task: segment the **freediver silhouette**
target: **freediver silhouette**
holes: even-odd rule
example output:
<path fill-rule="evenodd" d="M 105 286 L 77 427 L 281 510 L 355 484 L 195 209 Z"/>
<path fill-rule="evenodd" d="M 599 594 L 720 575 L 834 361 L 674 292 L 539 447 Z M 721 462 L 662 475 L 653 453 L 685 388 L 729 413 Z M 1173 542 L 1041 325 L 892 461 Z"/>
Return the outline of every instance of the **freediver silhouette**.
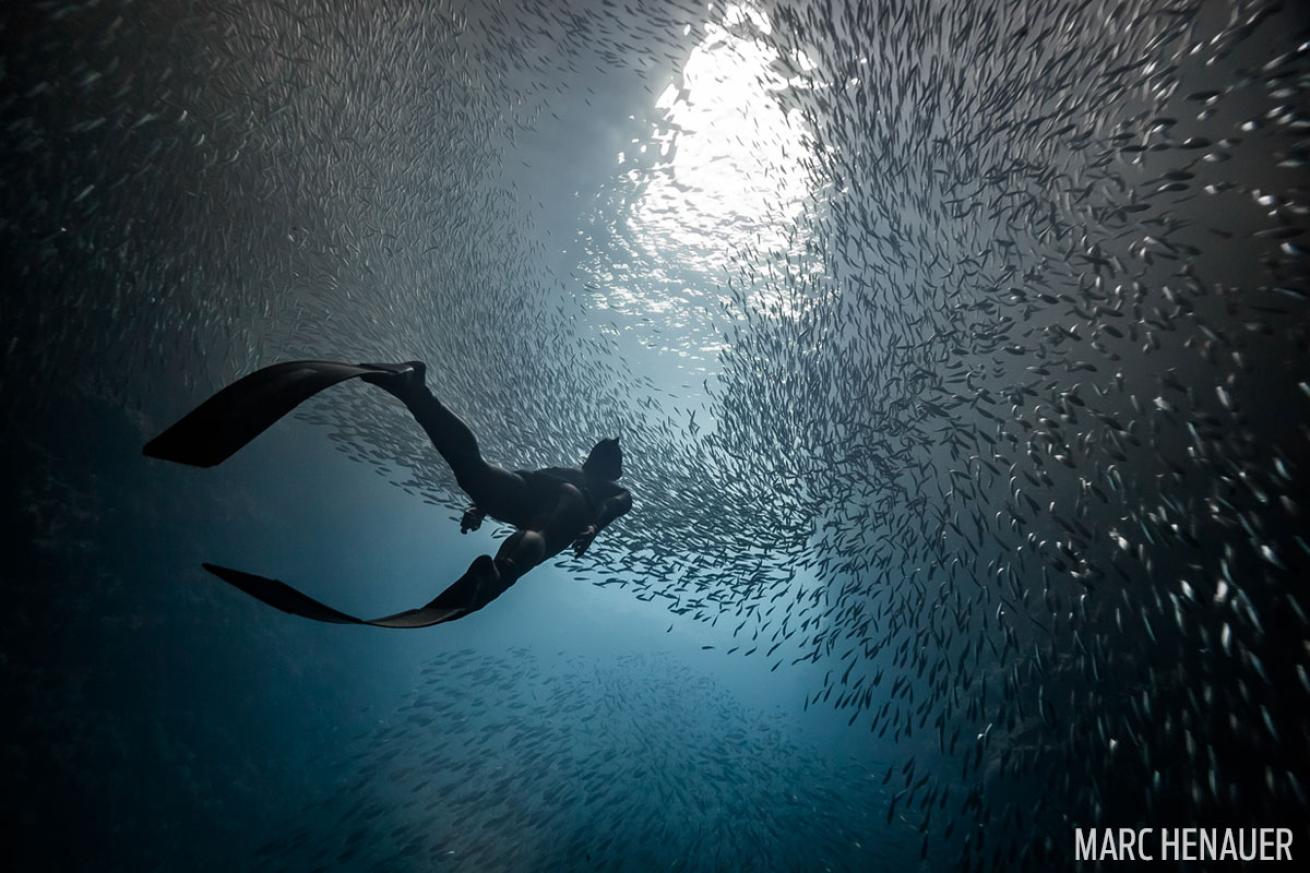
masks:
<path fill-rule="evenodd" d="M 320 621 L 400 628 L 424 627 L 466 616 L 495 599 L 532 568 L 569 547 L 580 557 L 602 529 L 632 509 L 631 493 L 617 482 L 622 472 L 622 455 L 617 438 L 603 439 L 594 446 L 581 467 L 550 467 L 529 471 L 510 471 L 490 465 L 482 456 L 476 438 L 464 422 L 442 404 L 425 385 L 426 366 L 418 360 L 401 364 L 348 364 L 324 361 L 293 361 L 265 367 L 227 386 L 143 447 L 145 456 L 208 468 L 225 460 L 309 397 L 345 379 L 357 378 L 380 387 L 403 402 L 453 471 L 457 482 L 473 502 L 461 519 L 461 533 L 476 530 L 487 516 L 518 529 L 504 541 L 496 556 L 482 555 L 475 559 L 463 576 L 423 607 L 375 619 L 360 619 L 334 609 L 277 580 L 207 563 L 203 568 L 261 601 L 289 613 Z"/>

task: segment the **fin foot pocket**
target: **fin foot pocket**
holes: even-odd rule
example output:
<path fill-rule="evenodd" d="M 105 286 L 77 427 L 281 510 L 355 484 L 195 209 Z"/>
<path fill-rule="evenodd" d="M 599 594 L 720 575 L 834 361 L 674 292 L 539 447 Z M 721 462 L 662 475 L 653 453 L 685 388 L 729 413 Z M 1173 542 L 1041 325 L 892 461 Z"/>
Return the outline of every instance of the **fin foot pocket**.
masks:
<path fill-rule="evenodd" d="M 374 370 L 361 376 L 361 380 L 379 387 L 401 400 L 425 387 L 426 365 L 421 361 L 408 361 L 399 364 L 363 363 L 358 366 Z"/>

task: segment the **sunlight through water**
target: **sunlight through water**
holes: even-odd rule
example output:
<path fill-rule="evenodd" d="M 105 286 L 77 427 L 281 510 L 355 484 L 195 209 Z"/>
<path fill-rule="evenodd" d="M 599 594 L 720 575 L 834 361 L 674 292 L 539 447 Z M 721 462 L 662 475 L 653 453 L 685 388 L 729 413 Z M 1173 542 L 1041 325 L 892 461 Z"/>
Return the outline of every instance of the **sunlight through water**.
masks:
<path fill-rule="evenodd" d="M 805 130 L 798 110 L 784 110 L 776 93 L 796 85 L 778 70 L 779 50 L 767 40 L 771 28 L 766 18 L 750 6 L 729 6 L 723 26 L 707 24 L 705 37 L 688 58 L 679 82 L 669 84 L 655 104 L 663 113 L 662 124 L 654 130 L 652 147 L 658 149 L 661 161 L 647 171 L 646 186 L 630 217 L 637 240 L 651 257 L 675 257 L 689 262 L 708 275 L 722 267 L 734 243 L 773 249 L 788 243 L 787 227 L 800 216 L 809 189 L 801 161 L 805 148 Z M 635 180 L 641 171 L 635 169 L 628 175 Z"/>
<path fill-rule="evenodd" d="M 629 317 L 624 330 L 636 332 L 645 347 L 680 358 L 679 370 L 697 376 L 712 372 L 722 339 L 710 320 L 718 311 L 725 279 L 744 251 L 800 254 L 807 238 L 807 210 L 814 197 L 807 159 L 814 142 L 798 109 L 788 107 L 787 91 L 813 87 L 806 74 L 815 66 L 804 54 L 784 57 L 767 18 L 752 5 L 738 4 L 727 7 L 715 21 L 705 23 L 683 66 L 655 99 L 648 135 L 634 137 L 616 156 L 619 172 L 593 221 L 605 228 L 606 241 L 592 240 L 592 273 L 596 310 Z"/>

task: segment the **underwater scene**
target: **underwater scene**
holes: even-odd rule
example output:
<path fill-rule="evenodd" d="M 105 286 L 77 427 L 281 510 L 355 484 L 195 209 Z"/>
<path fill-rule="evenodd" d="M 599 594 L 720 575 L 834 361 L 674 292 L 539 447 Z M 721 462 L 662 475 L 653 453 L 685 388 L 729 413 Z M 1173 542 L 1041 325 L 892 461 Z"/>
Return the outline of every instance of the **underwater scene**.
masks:
<path fill-rule="evenodd" d="M 16 0 L 0 7 L 0 477 L 3 866 L 16 871 L 971 871 L 1293 869 L 1310 854 L 1310 3 L 1285 0 Z"/>

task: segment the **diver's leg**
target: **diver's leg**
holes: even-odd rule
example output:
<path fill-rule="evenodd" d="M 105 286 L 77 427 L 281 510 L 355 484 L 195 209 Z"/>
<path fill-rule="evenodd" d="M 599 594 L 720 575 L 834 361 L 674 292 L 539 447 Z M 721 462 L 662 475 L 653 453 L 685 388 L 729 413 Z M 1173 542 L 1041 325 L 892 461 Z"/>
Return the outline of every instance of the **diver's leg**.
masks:
<path fill-rule="evenodd" d="M 377 385 L 403 402 L 416 420 L 423 428 L 438 451 L 458 474 L 460 467 L 477 463 L 481 458 L 476 438 L 466 424 L 438 400 L 425 385 L 426 366 L 421 362 L 414 361 L 403 365 L 395 365 L 385 371 L 363 377 L 364 381 Z"/>
<path fill-rule="evenodd" d="M 517 579 L 547 558 L 545 537 L 539 531 L 529 530 L 518 530 L 503 542 L 495 557 L 495 567 L 502 577 L 509 575 Z"/>
<path fill-rule="evenodd" d="M 503 542 L 494 559 L 486 555 L 476 558 L 464 575 L 430 603 L 427 608 L 461 609 L 471 612 L 481 608 L 499 596 L 527 572 L 570 545 L 586 521 L 586 502 L 580 490 L 568 485 L 561 488 L 555 508 L 551 515 L 542 520 L 541 529 L 518 529 Z"/>
<path fill-rule="evenodd" d="M 424 386 L 403 399 L 411 413 L 451 468 L 457 483 L 484 513 L 500 519 L 512 519 L 521 511 L 526 499 L 527 485 L 519 475 L 489 464 L 482 456 L 475 436 L 465 423 L 445 406 Z"/>
<path fill-rule="evenodd" d="M 439 452 L 459 477 L 465 468 L 470 468 L 482 462 L 479 445 L 471 430 L 463 421 L 440 402 L 426 387 L 421 386 L 402 398 L 410 412 L 426 433 Z"/>
<path fill-rule="evenodd" d="M 548 517 L 538 520 L 539 528 L 519 528 L 503 542 L 491 564 L 482 564 L 479 570 L 487 576 L 483 589 L 493 592 L 487 600 L 499 595 L 527 572 L 570 546 L 586 522 L 586 502 L 580 491 L 572 485 L 563 485 L 553 511 Z"/>
<path fill-rule="evenodd" d="M 401 400 L 426 433 L 434 446 L 451 468 L 459 485 L 478 507 L 494 517 L 511 519 L 524 502 L 526 485 L 520 476 L 487 463 L 481 455 L 477 440 L 470 428 L 456 415 L 441 403 L 424 384 L 425 368 L 421 362 L 411 362 L 406 370 L 363 377 L 368 381 L 381 387 Z"/>
<path fill-rule="evenodd" d="M 545 558 L 544 539 L 537 531 L 518 530 L 504 542 L 494 559 L 487 555 L 482 555 L 475 559 L 462 577 L 438 595 L 426 608 L 461 609 L 467 612 L 476 611 L 498 597 L 528 571 Z"/>
<path fill-rule="evenodd" d="M 561 488 L 554 510 L 550 516 L 541 520 L 540 529 L 518 529 L 501 544 L 493 563 L 498 593 L 504 590 L 533 568 L 571 545 L 587 521 L 587 504 L 581 492 L 575 486 L 565 485 Z M 483 566 L 488 571 L 493 568 Z"/>

